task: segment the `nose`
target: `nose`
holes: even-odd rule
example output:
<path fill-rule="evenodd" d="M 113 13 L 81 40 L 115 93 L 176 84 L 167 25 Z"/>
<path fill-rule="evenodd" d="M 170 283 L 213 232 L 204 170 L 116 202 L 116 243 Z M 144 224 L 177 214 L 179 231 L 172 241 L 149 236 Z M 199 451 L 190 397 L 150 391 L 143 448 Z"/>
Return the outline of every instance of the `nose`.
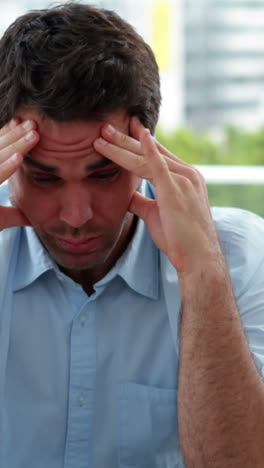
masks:
<path fill-rule="evenodd" d="M 79 228 L 93 218 L 93 210 L 91 204 L 91 196 L 85 191 L 78 188 L 67 189 L 62 195 L 60 206 L 60 220 L 66 223 L 70 226 L 75 228 Z"/>

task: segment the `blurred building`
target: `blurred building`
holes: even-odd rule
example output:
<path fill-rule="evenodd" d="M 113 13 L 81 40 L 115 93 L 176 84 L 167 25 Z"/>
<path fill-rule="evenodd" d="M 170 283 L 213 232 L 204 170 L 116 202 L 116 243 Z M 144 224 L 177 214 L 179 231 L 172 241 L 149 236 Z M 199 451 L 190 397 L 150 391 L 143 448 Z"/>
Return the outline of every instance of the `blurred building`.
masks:
<path fill-rule="evenodd" d="M 184 84 L 184 113 L 186 122 L 193 127 L 199 129 L 210 129 L 222 127 L 223 125 L 230 124 L 246 128 L 253 128 L 260 125 L 264 125 L 264 0 L 184 0 L 184 35 L 185 39 L 184 58 L 185 79 Z"/>
<path fill-rule="evenodd" d="M 121 2 L 120 0 L 104 0 L 104 4 L 114 8 L 128 18 L 151 45 L 155 51 L 161 71 L 163 101 L 160 122 L 163 127 L 170 129 L 183 124 L 198 130 L 217 130 L 226 125 L 233 125 L 249 129 L 264 125 L 264 0 L 129 0 Z"/>

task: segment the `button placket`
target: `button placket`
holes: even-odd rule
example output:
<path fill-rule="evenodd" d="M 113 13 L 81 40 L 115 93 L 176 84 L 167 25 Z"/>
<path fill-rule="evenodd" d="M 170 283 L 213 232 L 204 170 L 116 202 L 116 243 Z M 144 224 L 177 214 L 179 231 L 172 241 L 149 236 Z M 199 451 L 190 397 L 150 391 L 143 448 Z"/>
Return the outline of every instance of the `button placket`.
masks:
<path fill-rule="evenodd" d="M 83 394 L 81 393 L 78 398 L 77 401 L 79 406 L 82 407 L 84 406 L 85 402 L 85 398 Z"/>
<path fill-rule="evenodd" d="M 87 468 L 91 464 L 92 425 L 93 419 L 96 377 L 96 358 L 95 313 L 95 303 L 88 302 L 81 308 L 73 323 L 71 335 L 71 354 L 69 400 L 68 427 L 65 458 L 65 468 L 72 468 L 73 465 L 77 468 Z"/>
<path fill-rule="evenodd" d="M 86 324 L 87 320 L 87 316 L 83 313 L 82 313 L 79 318 L 79 320 L 81 327 L 84 327 Z"/>

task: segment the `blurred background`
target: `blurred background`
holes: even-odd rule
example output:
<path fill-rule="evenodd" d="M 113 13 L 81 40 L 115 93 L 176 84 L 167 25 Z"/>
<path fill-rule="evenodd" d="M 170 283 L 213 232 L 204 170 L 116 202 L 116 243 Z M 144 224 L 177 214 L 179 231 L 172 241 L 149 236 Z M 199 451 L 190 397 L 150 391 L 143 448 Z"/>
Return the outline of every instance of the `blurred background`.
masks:
<path fill-rule="evenodd" d="M 197 166 L 206 178 L 211 204 L 221 206 L 235 206 L 253 211 L 264 216 L 264 196 L 263 192 L 264 174 L 264 0 L 110 0 L 92 1 L 86 0 L 81 2 L 112 9 L 128 20 L 153 48 L 160 68 L 163 102 L 156 137 L 173 152 L 188 162 Z M 38 9 L 63 2 L 52 3 L 46 0 L 0 0 L 1 11 L 0 30 L 1 35 L 16 17 L 31 9 Z"/>

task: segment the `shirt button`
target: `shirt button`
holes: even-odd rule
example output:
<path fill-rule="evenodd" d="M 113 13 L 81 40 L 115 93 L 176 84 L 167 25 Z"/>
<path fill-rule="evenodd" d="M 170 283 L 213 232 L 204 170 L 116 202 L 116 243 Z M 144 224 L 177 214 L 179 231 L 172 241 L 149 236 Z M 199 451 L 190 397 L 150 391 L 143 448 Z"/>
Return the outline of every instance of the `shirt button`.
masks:
<path fill-rule="evenodd" d="M 80 321 L 81 326 L 84 327 L 86 323 L 87 319 L 85 315 L 83 314 L 82 314 L 79 319 Z"/>
<path fill-rule="evenodd" d="M 84 395 L 82 394 L 80 394 L 77 400 L 79 406 L 82 407 L 84 405 L 85 401 Z"/>

